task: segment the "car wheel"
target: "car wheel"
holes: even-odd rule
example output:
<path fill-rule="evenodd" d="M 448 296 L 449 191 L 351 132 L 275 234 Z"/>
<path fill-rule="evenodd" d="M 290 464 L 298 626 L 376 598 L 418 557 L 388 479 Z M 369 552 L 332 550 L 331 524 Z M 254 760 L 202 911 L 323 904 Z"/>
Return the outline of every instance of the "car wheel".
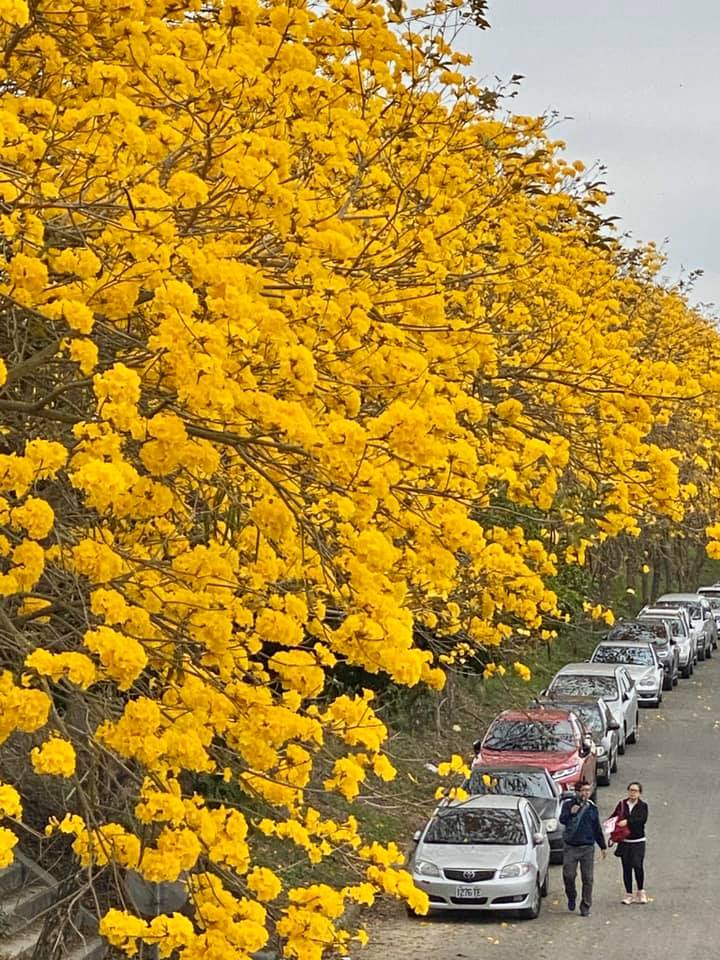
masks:
<path fill-rule="evenodd" d="M 610 767 L 610 760 L 608 766 L 608 772 L 604 775 L 598 777 L 597 784 L 604 786 L 609 786 L 611 782 Z"/>
<path fill-rule="evenodd" d="M 680 673 L 679 665 L 678 664 L 678 668 L 673 678 L 673 687 L 677 686 L 679 681 Z"/>
<path fill-rule="evenodd" d="M 541 911 L 542 902 L 541 888 L 539 882 L 535 887 L 534 893 L 531 897 L 530 904 L 528 907 L 518 911 L 519 915 L 522 919 L 531 920 L 537 919 Z"/>
<path fill-rule="evenodd" d="M 670 691 L 673 686 L 673 681 L 672 676 L 668 675 L 663 678 L 663 682 L 662 687 L 664 691 Z"/>
<path fill-rule="evenodd" d="M 549 882 L 550 872 L 549 867 L 546 872 L 545 877 L 540 889 L 541 897 L 546 898 L 549 893 Z"/>
<path fill-rule="evenodd" d="M 689 662 L 688 665 L 681 669 L 681 675 L 683 679 L 687 679 L 691 676 L 692 670 L 692 666 Z"/>
<path fill-rule="evenodd" d="M 618 752 L 616 751 L 613 758 L 610 769 L 610 773 L 616 773 L 618 769 Z"/>
<path fill-rule="evenodd" d="M 624 755 L 626 751 L 627 735 L 627 731 L 625 728 L 624 731 L 623 738 L 618 747 L 618 752 L 620 755 Z"/>
<path fill-rule="evenodd" d="M 712 641 L 708 646 L 706 650 L 706 658 L 709 659 L 712 657 L 713 650 L 713 646 Z"/>
<path fill-rule="evenodd" d="M 706 658 L 706 653 L 704 645 L 702 649 L 698 651 L 698 662 L 703 662 Z"/>

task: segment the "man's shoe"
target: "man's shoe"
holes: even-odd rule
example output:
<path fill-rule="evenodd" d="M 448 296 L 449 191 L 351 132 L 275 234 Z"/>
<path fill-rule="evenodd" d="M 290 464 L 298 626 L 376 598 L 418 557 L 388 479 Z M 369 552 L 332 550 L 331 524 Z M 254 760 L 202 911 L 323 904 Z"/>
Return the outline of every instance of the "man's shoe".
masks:
<path fill-rule="evenodd" d="M 576 908 L 576 899 L 568 899 L 567 903 L 569 911 L 574 912 Z"/>
<path fill-rule="evenodd" d="M 648 902 L 647 894 L 643 889 L 637 892 L 636 898 L 636 902 L 640 904 L 647 904 Z"/>
<path fill-rule="evenodd" d="M 580 915 L 583 917 L 589 917 L 590 915 L 590 908 L 584 905 L 581 905 L 580 910 Z"/>
<path fill-rule="evenodd" d="M 627 893 L 621 901 L 622 904 L 627 905 L 633 904 L 636 901 L 632 893 Z"/>

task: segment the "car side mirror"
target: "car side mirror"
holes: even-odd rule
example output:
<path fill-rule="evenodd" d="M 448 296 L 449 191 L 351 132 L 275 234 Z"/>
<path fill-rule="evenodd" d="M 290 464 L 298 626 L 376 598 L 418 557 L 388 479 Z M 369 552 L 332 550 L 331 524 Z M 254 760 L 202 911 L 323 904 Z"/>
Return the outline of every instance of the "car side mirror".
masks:
<path fill-rule="evenodd" d="M 542 833 L 534 833 L 532 838 L 534 846 L 538 846 L 543 843 L 545 839 L 545 835 Z"/>
<path fill-rule="evenodd" d="M 416 830 L 413 834 L 412 839 L 414 843 L 418 843 L 420 840 L 422 834 L 422 830 Z"/>
<path fill-rule="evenodd" d="M 574 800 L 576 796 L 575 792 L 569 791 L 563 791 L 561 794 L 560 799 L 564 802 L 568 800 Z"/>
<path fill-rule="evenodd" d="M 623 701 L 627 702 L 630 699 L 629 694 L 627 691 L 625 691 L 622 697 Z"/>
<path fill-rule="evenodd" d="M 672 646 L 677 645 L 677 641 L 674 637 L 670 639 L 670 643 Z"/>
<path fill-rule="evenodd" d="M 608 729 L 611 730 L 618 730 L 620 729 L 620 725 L 617 720 L 611 719 L 608 724 Z"/>

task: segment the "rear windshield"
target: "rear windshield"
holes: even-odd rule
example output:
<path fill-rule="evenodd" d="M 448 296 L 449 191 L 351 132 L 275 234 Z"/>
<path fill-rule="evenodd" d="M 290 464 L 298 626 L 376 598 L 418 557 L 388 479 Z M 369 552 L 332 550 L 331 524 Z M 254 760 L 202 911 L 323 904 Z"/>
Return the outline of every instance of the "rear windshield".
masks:
<path fill-rule="evenodd" d="M 506 719 L 502 718 L 493 723 L 483 743 L 483 747 L 492 750 L 532 752 L 567 752 L 575 749 L 575 738 L 572 724 L 566 720 Z"/>
<path fill-rule="evenodd" d="M 541 771 L 526 772 L 512 771 L 499 771 L 475 769 L 471 773 L 468 790 L 472 795 L 485 795 L 489 794 L 522 796 L 527 797 L 552 798 L 554 795 L 545 773 Z"/>
<path fill-rule="evenodd" d="M 586 675 L 562 674 L 554 679 L 549 689 L 550 694 L 554 697 L 561 695 L 568 696 L 590 696 L 607 700 L 615 700 L 618 696 L 617 680 L 613 677 Z"/>
<path fill-rule="evenodd" d="M 424 837 L 424 842 L 430 844 L 483 844 L 520 845 L 526 842 L 526 833 L 519 811 L 509 810 L 459 809 L 440 813 L 432 820 Z"/>
<path fill-rule="evenodd" d="M 652 653 L 648 646 L 635 646 L 615 647 L 600 645 L 591 658 L 593 662 L 636 665 L 641 666 L 650 666 L 654 663 Z"/>

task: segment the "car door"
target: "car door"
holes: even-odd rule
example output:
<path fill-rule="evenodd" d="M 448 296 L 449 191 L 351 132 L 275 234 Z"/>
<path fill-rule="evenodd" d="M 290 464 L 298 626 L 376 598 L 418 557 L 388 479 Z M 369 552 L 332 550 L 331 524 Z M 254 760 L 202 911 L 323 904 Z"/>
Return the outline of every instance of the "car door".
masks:
<path fill-rule="evenodd" d="M 542 823 L 533 807 L 528 803 L 526 808 L 527 820 L 527 824 L 529 828 L 531 841 L 535 853 L 540 883 L 543 883 L 548 872 L 550 860 L 550 846 L 544 829 Z M 540 833 L 543 837 L 543 842 L 537 845 L 533 844 L 533 836 Z"/>
<path fill-rule="evenodd" d="M 634 682 L 628 671 L 624 667 L 619 670 L 623 704 L 624 708 L 624 716 L 628 735 L 636 731 L 638 711 L 638 705 L 637 694 Z"/>
<path fill-rule="evenodd" d="M 650 648 L 652 654 L 658 686 L 658 690 L 661 691 L 663 687 L 664 673 L 664 668 L 658 657 L 655 647 L 651 643 Z"/>

